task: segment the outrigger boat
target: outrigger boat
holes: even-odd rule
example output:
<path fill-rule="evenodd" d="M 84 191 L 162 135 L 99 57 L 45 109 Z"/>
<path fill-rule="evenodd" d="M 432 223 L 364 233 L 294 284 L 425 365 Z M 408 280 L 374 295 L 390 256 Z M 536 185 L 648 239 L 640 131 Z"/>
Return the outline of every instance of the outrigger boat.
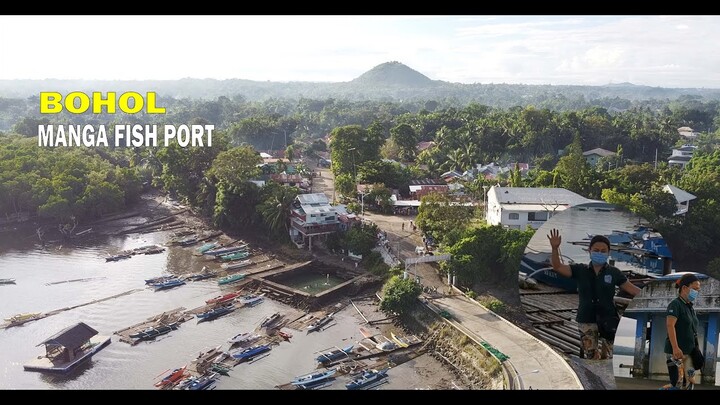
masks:
<path fill-rule="evenodd" d="M 232 344 L 241 344 L 239 345 L 247 344 L 255 341 L 262 337 L 252 332 L 244 332 L 246 333 L 241 333 L 229 339 L 228 338 L 228 342 Z"/>
<path fill-rule="evenodd" d="M 221 265 L 221 267 L 227 270 L 233 270 L 249 266 L 253 264 L 252 260 L 247 259 L 249 260 L 244 260 L 234 263 L 226 263 Z"/>
<path fill-rule="evenodd" d="M 359 377 L 354 379 L 345 385 L 348 390 L 360 389 L 369 387 L 373 386 L 388 377 L 387 374 L 388 369 L 384 369 L 379 371 L 375 370 L 370 370 L 365 372 Z"/>
<path fill-rule="evenodd" d="M 282 317 L 282 316 L 278 311 L 270 316 L 264 319 L 260 326 L 262 329 L 262 327 L 271 328 L 276 324 L 279 322 Z"/>
<path fill-rule="evenodd" d="M 186 283 L 184 281 L 176 278 L 174 278 L 163 282 L 149 284 L 150 286 L 155 288 L 157 292 L 157 290 L 173 288 L 179 286 L 183 285 Z"/>
<path fill-rule="evenodd" d="M 236 309 L 231 305 L 228 306 L 218 307 L 199 314 L 197 313 L 198 323 L 215 319 L 219 317 L 228 314 Z"/>
<path fill-rule="evenodd" d="M 164 275 L 149 279 L 145 279 L 145 284 L 153 284 L 162 283 L 176 278 L 178 276 L 170 274 L 172 275 Z"/>
<path fill-rule="evenodd" d="M 328 363 L 341 358 L 350 354 L 354 346 L 350 345 L 342 349 L 336 349 L 320 354 L 316 359 L 319 363 L 323 364 Z"/>
<path fill-rule="evenodd" d="M 316 372 L 297 377 L 291 382 L 292 385 L 301 386 L 310 386 L 327 380 L 334 376 L 337 371 L 336 369 L 331 369 L 321 372 Z"/>
<path fill-rule="evenodd" d="M 244 244 L 242 245 L 231 247 L 227 247 L 219 249 L 209 250 L 203 253 L 205 255 L 216 256 L 220 256 L 247 249 L 248 245 Z"/>
<path fill-rule="evenodd" d="M 220 256 L 221 261 L 230 261 L 241 260 L 247 258 L 250 254 L 249 252 L 245 251 L 241 252 L 238 252 Z"/>
<path fill-rule="evenodd" d="M 132 257 L 132 253 L 126 252 L 122 252 L 115 255 L 110 256 L 105 258 L 106 262 L 117 261 L 125 259 Z"/>
<path fill-rule="evenodd" d="M 208 304 L 214 304 L 223 303 L 234 300 L 236 298 L 240 296 L 242 294 L 235 292 L 237 293 L 230 293 L 213 298 L 205 301 L 207 305 Z"/>
<path fill-rule="evenodd" d="M 231 354 L 233 358 L 243 361 L 247 361 L 250 360 L 256 356 L 271 350 L 273 348 L 269 345 L 257 345 L 259 346 L 254 346 L 243 350 L 232 353 Z"/>
<path fill-rule="evenodd" d="M 243 305 L 244 306 L 252 307 L 261 303 L 264 301 L 264 297 L 260 296 L 252 295 L 246 295 L 241 298 L 240 301 Z"/>
<path fill-rule="evenodd" d="M 239 274 L 235 274 L 224 277 L 218 280 L 218 285 L 224 285 L 236 282 L 242 280 L 247 275 L 244 273 L 237 273 Z"/>
<path fill-rule="evenodd" d="M 27 322 L 36 318 L 40 316 L 42 314 L 40 313 L 27 313 L 23 314 L 18 314 L 13 316 L 9 318 L 5 318 L 5 321 L 10 322 L 11 324 L 23 322 Z"/>
<path fill-rule="evenodd" d="M 160 325 L 153 327 L 146 328 L 145 330 L 129 335 L 130 338 L 135 339 L 142 340 L 151 339 L 161 335 L 166 334 L 173 330 L 176 330 L 179 326 L 177 322 L 172 323 L 167 325 Z"/>
<path fill-rule="evenodd" d="M 186 376 L 185 372 L 187 365 L 182 367 L 174 370 L 160 381 L 154 384 L 155 387 L 163 388 L 164 387 L 170 386 L 175 384 L 181 380 Z"/>
<path fill-rule="evenodd" d="M 0 279 L 0 285 L 5 284 L 15 284 L 16 279 L 10 278 L 8 279 Z"/>
<path fill-rule="evenodd" d="M 330 322 L 333 318 L 333 314 L 329 314 L 325 316 L 324 317 L 317 320 L 310 325 L 309 324 L 307 334 L 320 330 L 321 328 Z"/>
<path fill-rule="evenodd" d="M 218 246 L 219 245 L 215 242 L 209 242 L 211 243 L 206 243 L 199 247 L 197 250 L 201 254 Z"/>

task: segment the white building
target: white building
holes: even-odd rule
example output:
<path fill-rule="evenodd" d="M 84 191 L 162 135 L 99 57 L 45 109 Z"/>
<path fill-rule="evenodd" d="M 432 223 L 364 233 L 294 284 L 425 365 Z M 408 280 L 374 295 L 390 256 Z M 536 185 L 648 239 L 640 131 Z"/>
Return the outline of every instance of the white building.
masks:
<path fill-rule="evenodd" d="M 488 191 L 487 198 L 486 220 L 491 226 L 500 224 L 505 227 L 515 229 L 525 229 L 529 227 L 537 229 L 555 214 L 573 206 L 588 203 L 595 203 L 603 201 L 591 200 L 563 188 L 525 188 L 492 186 Z"/>
<path fill-rule="evenodd" d="M 684 169 L 685 167 L 691 159 L 697 147 L 692 145 L 684 145 L 680 148 L 674 148 L 671 155 L 668 159 L 668 165 L 672 166 L 674 165 L 679 166 Z"/>
<path fill-rule="evenodd" d="M 327 196 L 322 193 L 317 193 L 313 194 L 301 194 L 297 196 L 292 205 L 291 210 L 291 226 L 289 232 L 292 240 L 299 247 L 307 246 L 311 250 L 313 237 L 335 233 L 339 228 L 339 222 L 338 213 L 335 207 L 330 205 Z"/>

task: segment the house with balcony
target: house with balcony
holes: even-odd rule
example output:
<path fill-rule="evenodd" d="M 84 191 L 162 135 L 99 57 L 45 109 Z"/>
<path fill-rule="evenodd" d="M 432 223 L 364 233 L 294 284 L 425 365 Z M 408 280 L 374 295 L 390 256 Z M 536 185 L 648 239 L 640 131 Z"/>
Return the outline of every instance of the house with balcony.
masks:
<path fill-rule="evenodd" d="M 316 193 L 312 194 L 301 194 L 296 197 L 291 206 L 290 223 L 290 228 L 289 232 L 292 241 L 300 248 L 307 246 L 310 251 L 312 248 L 312 242 L 313 238 L 322 237 L 326 238 L 328 234 L 336 233 L 339 228 L 339 216 L 335 206 L 330 205 L 328 197 L 323 193 Z"/>
<path fill-rule="evenodd" d="M 501 225 L 506 228 L 519 229 L 525 229 L 529 227 L 537 229 L 556 214 L 572 206 L 590 203 L 604 203 L 600 201 L 588 199 L 564 188 L 530 188 L 493 186 L 488 190 L 487 198 L 486 221 L 491 225 Z"/>
<path fill-rule="evenodd" d="M 684 169 L 691 159 L 697 147 L 693 145 L 684 145 L 679 148 L 673 148 L 671 156 L 668 159 L 668 166 L 679 166 Z"/>

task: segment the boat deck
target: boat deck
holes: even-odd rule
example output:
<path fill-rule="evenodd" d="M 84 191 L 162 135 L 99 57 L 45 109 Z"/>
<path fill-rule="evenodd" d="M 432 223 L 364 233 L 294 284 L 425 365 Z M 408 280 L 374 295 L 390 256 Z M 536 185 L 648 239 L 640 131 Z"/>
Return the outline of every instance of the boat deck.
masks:
<path fill-rule="evenodd" d="M 92 346 L 91 348 L 87 349 L 85 353 L 74 360 L 70 362 L 57 363 L 44 356 L 39 356 L 25 364 L 23 366 L 26 371 L 52 372 L 59 373 L 65 373 L 70 371 L 75 367 L 91 358 L 95 354 L 111 343 L 111 336 L 106 336 L 96 335 L 89 339 Z"/>

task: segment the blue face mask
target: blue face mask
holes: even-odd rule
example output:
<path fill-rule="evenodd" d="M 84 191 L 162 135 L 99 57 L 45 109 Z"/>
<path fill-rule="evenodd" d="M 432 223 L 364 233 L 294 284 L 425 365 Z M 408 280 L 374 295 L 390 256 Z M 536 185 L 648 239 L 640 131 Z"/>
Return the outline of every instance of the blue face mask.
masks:
<path fill-rule="evenodd" d="M 596 265 L 602 265 L 606 263 L 609 255 L 607 253 L 599 252 L 591 252 L 590 255 L 592 263 Z"/>
<path fill-rule="evenodd" d="M 689 302 L 694 302 L 698 296 L 699 294 L 699 292 L 698 291 L 694 289 L 690 289 L 690 291 L 688 294 L 688 298 Z"/>

